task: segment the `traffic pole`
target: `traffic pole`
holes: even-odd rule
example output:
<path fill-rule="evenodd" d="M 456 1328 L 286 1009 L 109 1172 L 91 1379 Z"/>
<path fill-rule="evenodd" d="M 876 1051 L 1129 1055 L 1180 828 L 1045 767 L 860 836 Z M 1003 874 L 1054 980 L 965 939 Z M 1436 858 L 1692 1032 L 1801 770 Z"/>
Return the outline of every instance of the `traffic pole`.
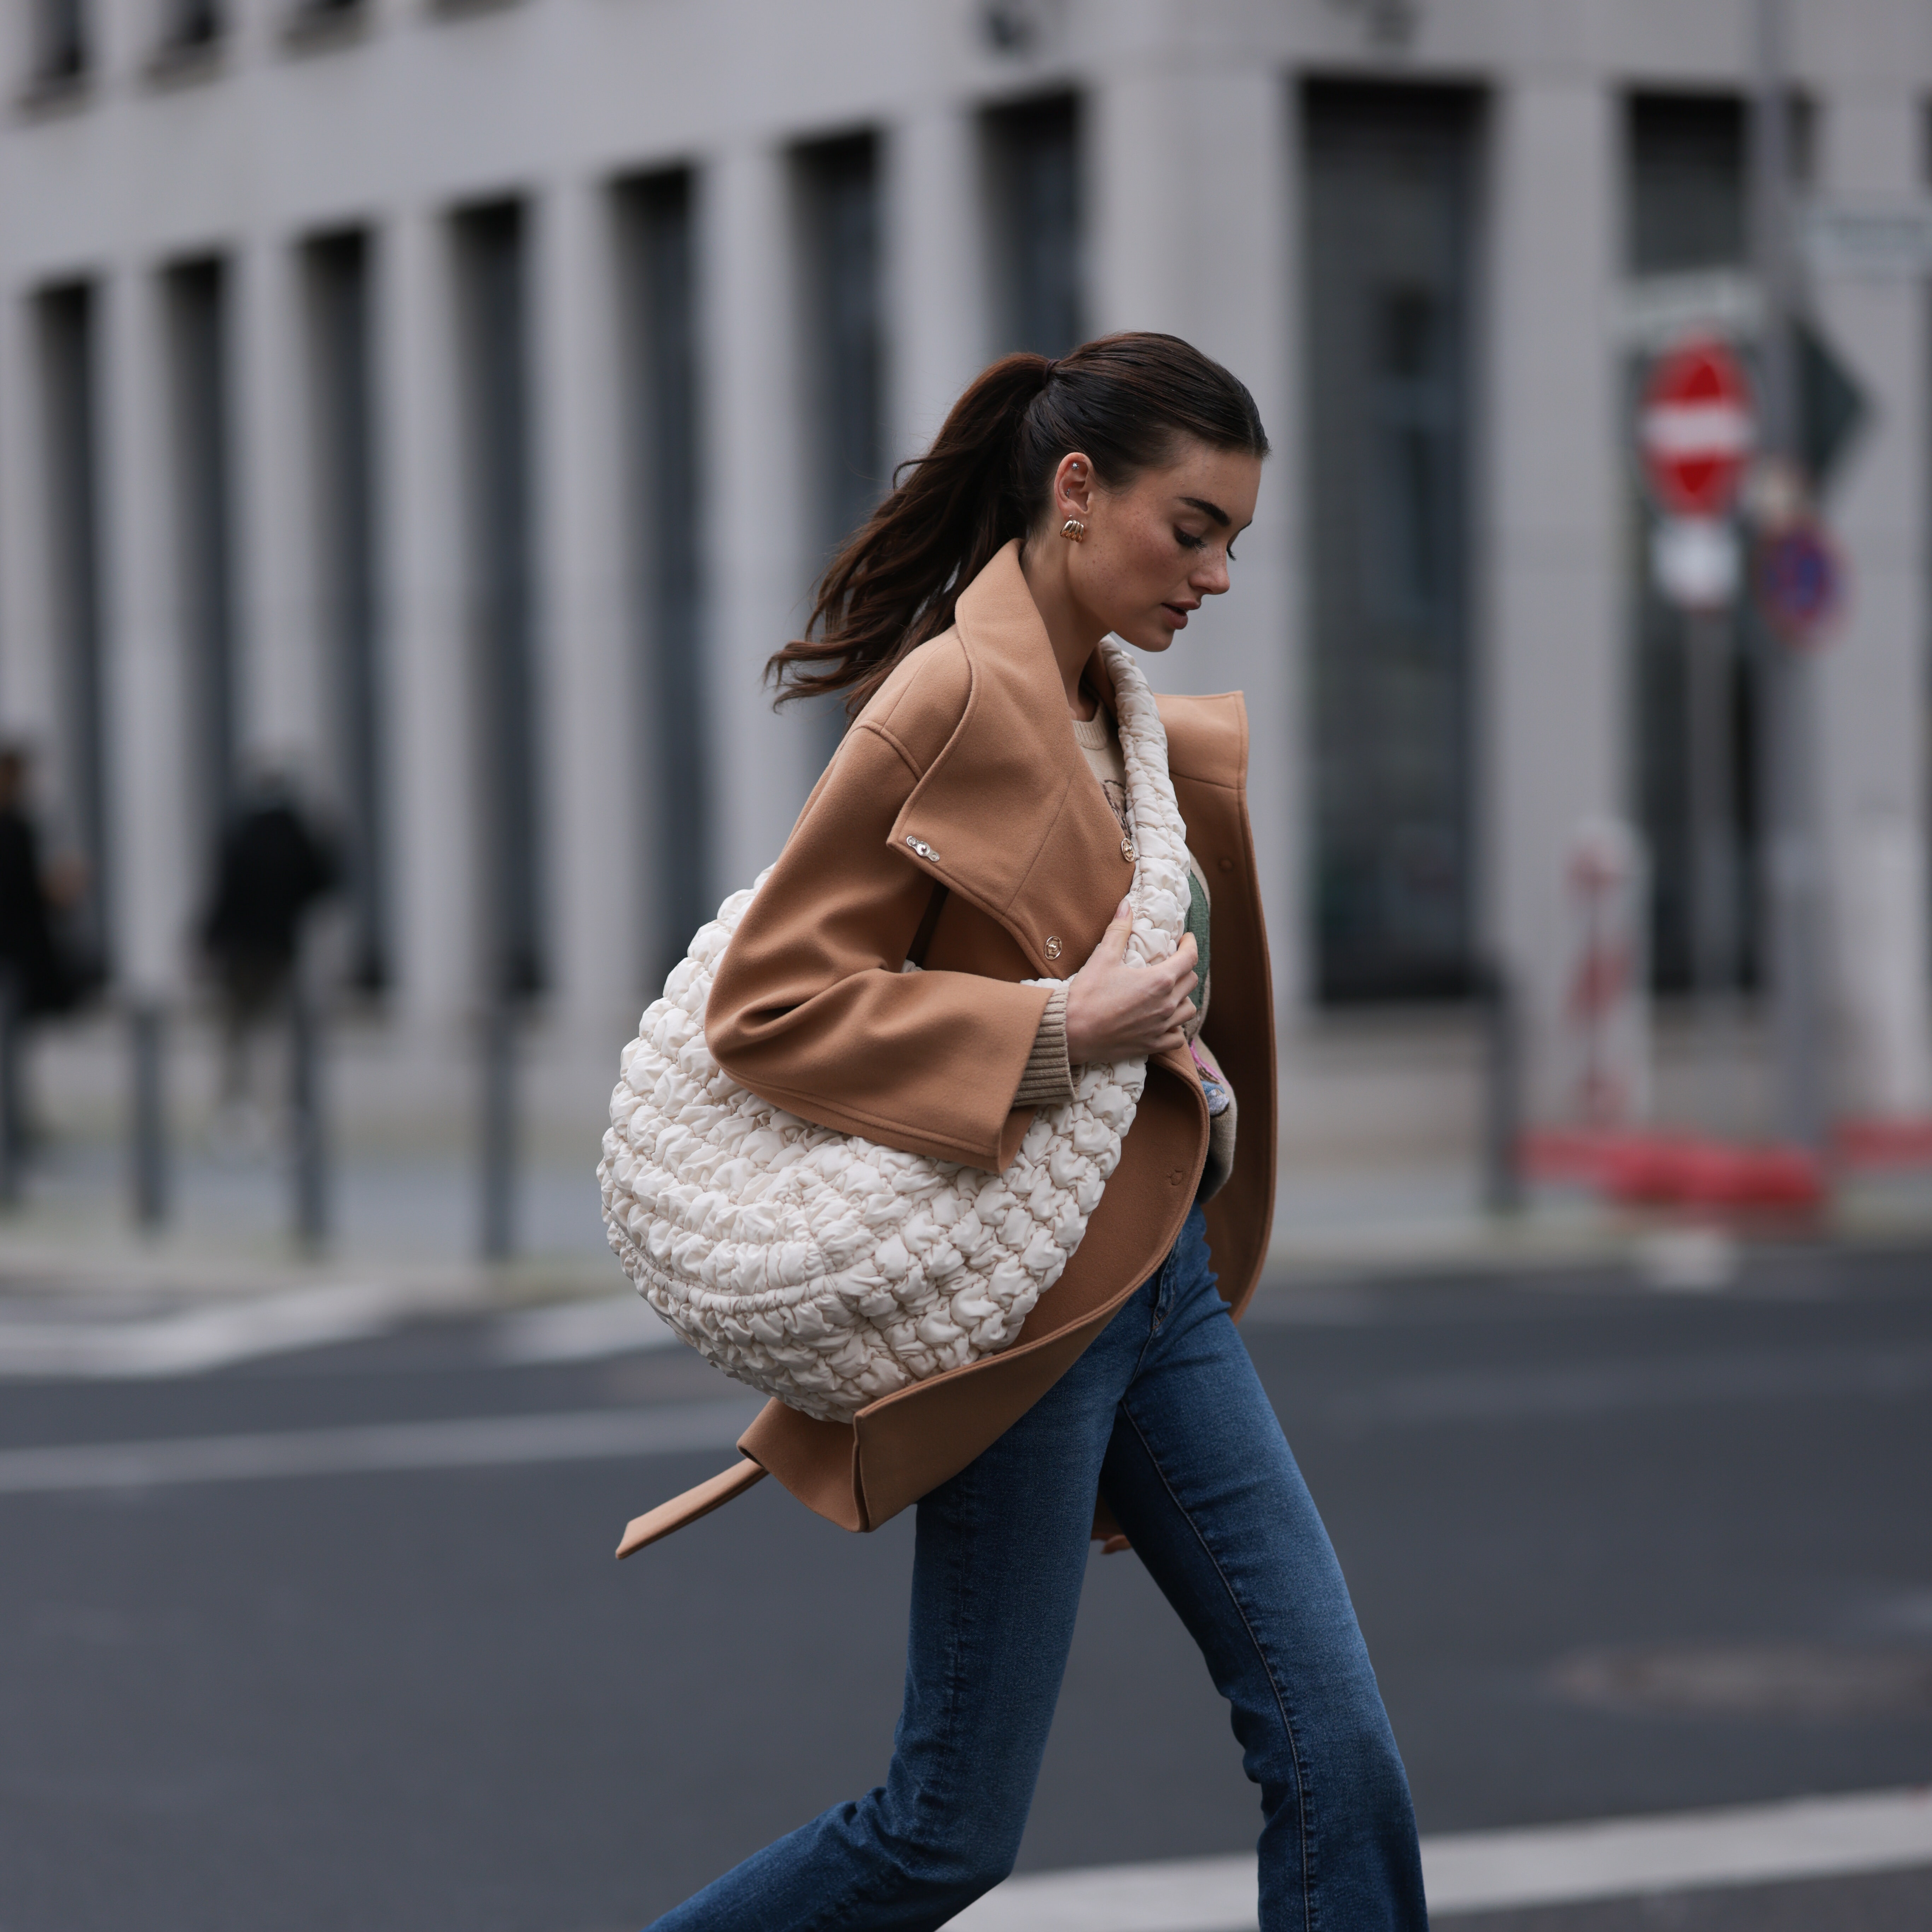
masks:
<path fill-rule="evenodd" d="M 143 1231 L 157 1231 L 167 1218 L 169 1190 L 164 1018 L 159 1000 L 150 996 L 140 996 L 130 1003 L 128 1015 L 130 1048 L 130 1162 L 134 1219 Z"/>
<path fill-rule="evenodd" d="M 500 985 L 493 988 L 481 1018 L 479 1032 L 479 1244 L 482 1257 L 489 1262 L 504 1262 L 512 1258 L 515 1241 L 514 1198 L 517 1169 L 517 1013 L 514 997 Z"/>
<path fill-rule="evenodd" d="M 1692 981 L 1708 1057 L 1714 1062 L 1729 1031 L 1724 1023 L 1736 976 L 1736 909 L 1735 844 L 1732 827 L 1735 768 L 1732 751 L 1732 648 L 1735 607 L 1728 604 L 1686 608 L 1684 619 L 1688 818 L 1690 823 Z M 1706 1081 L 1716 1077 L 1707 1066 Z"/>
<path fill-rule="evenodd" d="M 313 1255 L 322 1252 L 329 1233 L 328 1172 L 323 1032 L 320 997 L 307 950 L 298 941 L 289 991 L 290 1127 L 293 1234 L 298 1246 Z"/>
<path fill-rule="evenodd" d="M 1784 1139 L 1817 1156 L 1824 1151 L 1826 1122 L 1818 939 L 1822 896 L 1815 754 L 1816 679 L 1814 653 L 1765 632 L 1763 651 L 1767 673 L 1766 758 L 1770 838 L 1766 879 L 1779 1124 Z M 1762 295 L 1762 451 L 1766 460 L 1796 467 L 1798 451 L 1792 313 L 1796 292 L 1793 236 L 1788 0 L 1756 0 L 1756 74 L 1751 119 L 1751 181 L 1756 268 Z"/>

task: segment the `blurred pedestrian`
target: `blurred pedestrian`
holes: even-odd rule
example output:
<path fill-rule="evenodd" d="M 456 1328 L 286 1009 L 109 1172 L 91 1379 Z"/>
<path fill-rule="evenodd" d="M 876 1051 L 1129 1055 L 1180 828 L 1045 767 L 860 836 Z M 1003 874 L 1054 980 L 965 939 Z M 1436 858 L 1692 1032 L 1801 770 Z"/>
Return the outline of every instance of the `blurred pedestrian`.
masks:
<path fill-rule="evenodd" d="M 64 937 L 64 920 L 87 889 L 88 871 L 76 854 L 49 863 L 44 859 L 41 836 L 32 802 L 34 753 L 24 742 L 0 743 L 0 998 L 5 1000 L 11 1036 L 0 1057 L 0 1106 L 10 1158 L 28 1151 L 38 1136 L 28 1100 L 23 1046 L 34 1022 L 73 1009 L 88 989 L 91 980 Z"/>
<path fill-rule="evenodd" d="M 40 833 L 32 804 L 33 752 L 18 742 L 0 745 L 0 968 L 10 977 L 16 1014 L 26 1018 L 67 1010 L 80 995 L 86 978 L 70 957 L 59 929 L 62 918 L 86 889 L 86 866 L 72 856 L 51 866 L 44 863 Z"/>
<path fill-rule="evenodd" d="M 1175 338 L 1136 334 L 1092 342 L 1056 362 L 1022 353 L 992 365 L 967 389 L 930 448 L 832 564 L 815 604 L 813 637 L 773 658 L 782 690 L 843 695 L 856 717 L 718 964 L 705 1018 L 712 1054 L 742 1087 L 820 1126 L 932 1159 L 1004 1172 L 1038 1110 L 1065 1106 L 1082 1068 L 1144 1059 L 1148 1084 L 1087 1232 L 1015 1344 L 872 1400 L 856 1430 L 772 1404 L 746 1437 L 746 1452 L 834 1520 L 862 1529 L 916 1499 L 917 1526 L 904 1702 L 886 1781 L 772 1844 L 659 1921 L 658 1932 L 773 1932 L 939 1926 L 1007 1876 L 1019 1847 L 1071 1642 L 1090 1534 L 1136 1550 L 1202 1650 L 1260 1792 L 1259 1926 L 1422 1932 L 1426 1924 L 1416 1828 L 1406 1778 L 1336 1556 L 1234 1322 L 1266 1256 L 1275 1162 L 1271 994 L 1244 790 L 1246 736 L 1238 698 L 1161 700 L 1164 751 L 1189 843 L 1188 915 L 1177 950 L 1143 966 L 1128 957 L 1127 890 L 1139 856 L 1106 638 L 1165 652 L 1204 600 L 1228 590 L 1233 541 L 1252 518 L 1268 444 L 1250 395 L 1230 374 Z M 716 1479 L 653 1515 L 652 1532 L 718 1506 Z M 906 1248 L 878 1262 L 889 1290 L 906 1276 Z"/>
<path fill-rule="evenodd" d="M 268 766 L 252 778 L 224 832 L 217 860 L 214 890 L 201 932 L 202 945 L 218 974 L 222 1007 L 222 1050 L 218 1130 L 230 1140 L 244 1143 L 260 1138 L 263 1119 L 251 1089 L 250 1048 L 254 1034 L 279 1010 L 291 988 L 306 915 L 339 881 L 334 844 L 304 812 L 286 773 Z"/>

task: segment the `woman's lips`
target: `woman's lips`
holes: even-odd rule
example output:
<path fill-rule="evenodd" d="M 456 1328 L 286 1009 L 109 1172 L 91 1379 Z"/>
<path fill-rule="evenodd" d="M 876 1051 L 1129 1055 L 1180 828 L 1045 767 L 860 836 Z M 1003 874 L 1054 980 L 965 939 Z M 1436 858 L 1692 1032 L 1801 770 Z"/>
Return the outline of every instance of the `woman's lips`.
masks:
<path fill-rule="evenodd" d="M 1176 630 L 1186 628 L 1188 622 L 1188 608 L 1168 602 L 1161 607 L 1169 616 Z"/>

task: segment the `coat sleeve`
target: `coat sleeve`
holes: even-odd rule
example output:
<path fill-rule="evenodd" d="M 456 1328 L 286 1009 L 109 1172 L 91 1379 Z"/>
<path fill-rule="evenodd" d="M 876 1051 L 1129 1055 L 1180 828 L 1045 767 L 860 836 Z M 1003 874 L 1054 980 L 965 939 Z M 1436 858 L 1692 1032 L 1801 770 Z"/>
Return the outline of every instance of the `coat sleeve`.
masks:
<path fill-rule="evenodd" d="M 903 962 L 934 889 L 932 878 L 891 844 L 893 823 L 920 776 L 895 744 L 862 722 L 850 730 L 792 832 L 774 868 L 746 910 L 717 972 L 705 1016 L 707 1043 L 721 1067 L 759 1097 L 820 1125 L 913 1153 L 998 1172 L 1012 1159 L 1034 1110 L 1012 1105 L 1049 1000 L 1049 989 L 944 970 L 905 974 Z"/>

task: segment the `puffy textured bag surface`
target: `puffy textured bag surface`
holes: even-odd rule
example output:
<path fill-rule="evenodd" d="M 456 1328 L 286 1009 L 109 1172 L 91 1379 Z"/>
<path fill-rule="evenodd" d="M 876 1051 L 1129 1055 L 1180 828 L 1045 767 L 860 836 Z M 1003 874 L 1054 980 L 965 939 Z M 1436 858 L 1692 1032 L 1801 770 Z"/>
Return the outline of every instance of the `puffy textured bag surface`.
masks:
<path fill-rule="evenodd" d="M 719 1070 L 706 1046 L 703 1022 L 712 976 L 757 887 L 734 894 L 697 935 L 623 1054 L 598 1170 L 609 1244 L 644 1298 L 686 1340 L 726 1373 L 810 1415 L 841 1423 L 894 1389 L 1005 1348 L 1079 1244 L 1135 1115 L 1146 1076 L 1141 1060 L 1078 1069 L 1072 1102 L 1036 1114 L 1013 1161 L 1000 1174 L 910 1154 L 818 1126 L 760 1100 Z M 1128 958 L 1141 964 L 1171 955 L 1184 927 L 1190 890 L 1186 834 L 1167 771 L 1166 738 L 1152 691 L 1124 648 L 1110 638 L 1102 646 L 1114 686 L 1137 851 Z"/>

